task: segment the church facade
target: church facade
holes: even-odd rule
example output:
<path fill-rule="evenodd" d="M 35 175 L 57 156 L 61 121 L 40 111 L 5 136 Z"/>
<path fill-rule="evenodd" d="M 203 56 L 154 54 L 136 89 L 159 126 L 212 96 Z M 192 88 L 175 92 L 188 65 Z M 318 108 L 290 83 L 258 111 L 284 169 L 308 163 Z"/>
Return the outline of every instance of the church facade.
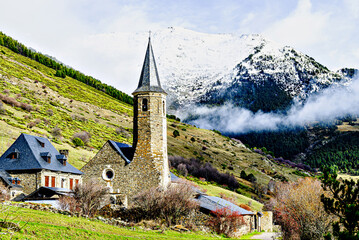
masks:
<path fill-rule="evenodd" d="M 138 86 L 134 93 L 133 144 L 132 146 L 126 144 L 115 142 L 110 140 L 106 142 L 93 159 L 92 159 L 81 169 L 84 173 L 84 181 L 94 179 L 110 189 L 111 195 L 116 195 L 126 206 L 128 200 L 141 191 L 153 187 L 160 187 L 165 189 L 170 182 L 170 177 L 167 150 L 166 94 L 162 88 L 160 82 L 150 39 L 149 40 L 145 57 Z"/>

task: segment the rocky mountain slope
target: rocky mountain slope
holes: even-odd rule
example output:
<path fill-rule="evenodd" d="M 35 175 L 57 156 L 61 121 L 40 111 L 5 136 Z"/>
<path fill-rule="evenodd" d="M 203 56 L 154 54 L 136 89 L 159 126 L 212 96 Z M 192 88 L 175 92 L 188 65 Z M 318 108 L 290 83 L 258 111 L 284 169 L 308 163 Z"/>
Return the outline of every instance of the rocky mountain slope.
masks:
<path fill-rule="evenodd" d="M 282 46 L 270 41 L 259 35 L 254 34 L 244 35 L 220 34 L 210 34 L 200 33 L 180 28 L 170 28 L 163 30 L 153 33 L 153 42 L 160 71 L 161 79 L 171 98 L 170 110 L 174 110 L 190 104 L 220 105 L 227 102 L 256 111 L 260 110 L 269 111 L 287 108 L 294 101 L 304 101 L 311 94 L 333 85 L 346 85 L 350 82 L 355 70 L 351 69 L 343 69 L 336 71 L 331 71 L 310 57 L 287 46 Z"/>

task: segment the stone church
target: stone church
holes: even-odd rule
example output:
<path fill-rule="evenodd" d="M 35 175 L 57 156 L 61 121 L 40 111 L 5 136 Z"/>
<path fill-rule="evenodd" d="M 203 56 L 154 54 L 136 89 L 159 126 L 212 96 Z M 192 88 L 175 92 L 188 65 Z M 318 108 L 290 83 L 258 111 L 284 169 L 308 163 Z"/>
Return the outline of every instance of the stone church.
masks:
<path fill-rule="evenodd" d="M 119 200 L 126 205 L 128 200 L 141 191 L 153 187 L 159 187 L 166 188 L 171 181 L 170 176 L 167 152 L 167 135 L 166 112 L 166 93 L 161 86 L 153 52 L 150 37 L 148 44 L 140 78 L 137 89 L 133 92 L 134 100 L 133 139 L 133 146 L 108 140 L 93 158 L 81 169 L 84 173 L 84 181 L 92 179 L 96 179 L 102 184 L 110 188 L 110 192 Z"/>

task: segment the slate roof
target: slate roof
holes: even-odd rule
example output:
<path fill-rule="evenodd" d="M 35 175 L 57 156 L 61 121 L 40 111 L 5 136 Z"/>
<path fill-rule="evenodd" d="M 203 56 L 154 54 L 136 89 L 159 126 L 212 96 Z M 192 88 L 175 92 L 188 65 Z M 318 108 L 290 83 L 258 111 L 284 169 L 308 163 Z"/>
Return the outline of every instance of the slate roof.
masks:
<path fill-rule="evenodd" d="M 0 158 L 0 169 L 8 171 L 33 170 L 39 170 L 44 169 L 69 173 L 78 174 L 84 174 L 67 162 L 65 167 L 58 159 L 66 159 L 66 157 L 60 154 L 50 142 L 48 139 L 40 137 L 30 135 L 22 133 Z M 18 158 L 14 159 L 7 158 L 12 153 L 17 150 L 18 152 Z M 50 157 L 51 161 L 50 163 L 46 161 L 46 157 Z"/>
<path fill-rule="evenodd" d="M 116 141 L 109 140 L 110 145 L 114 147 L 114 148 L 121 156 L 126 162 L 128 164 L 132 161 L 134 154 L 134 150 L 131 145 L 126 144 L 122 143 L 114 142 Z"/>
<path fill-rule="evenodd" d="M 138 86 L 136 90 L 133 93 L 133 94 L 141 92 L 158 92 L 165 93 L 161 86 L 157 69 L 154 56 L 150 37 L 148 43 L 148 44 L 144 61 Z"/>
<path fill-rule="evenodd" d="M 4 170 L 0 170 L 0 179 L 2 179 L 6 184 L 12 188 L 23 188 L 22 186 L 17 184 L 13 184 L 10 180 L 12 178 L 10 174 L 9 174 L 5 171 Z"/>
<path fill-rule="evenodd" d="M 255 213 L 246 210 L 228 201 L 218 197 L 210 196 L 202 194 L 197 199 L 200 205 L 200 207 L 210 211 L 214 211 L 219 209 L 226 208 L 230 209 L 233 212 L 238 212 L 238 214 L 243 215 L 255 215 Z"/>

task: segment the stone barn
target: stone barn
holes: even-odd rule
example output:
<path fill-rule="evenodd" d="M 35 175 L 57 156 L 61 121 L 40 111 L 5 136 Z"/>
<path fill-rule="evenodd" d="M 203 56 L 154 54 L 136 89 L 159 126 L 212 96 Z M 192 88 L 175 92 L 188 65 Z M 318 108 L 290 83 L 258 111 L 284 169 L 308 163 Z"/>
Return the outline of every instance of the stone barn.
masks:
<path fill-rule="evenodd" d="M 167 151 L 166 92 L 162 89 L 159 78 L 150 39 L 149 40 L 146 53 L 138 86 L 133 93 L 134 97 L 133 140 L 133 146 L 112 141 L 107 141 L 94 158 L 87 163 L 81 170 L 85 173 L 84 180 L 95 179 L 105 186 L 109 187 L 112 194 L 117 196 L 123 204 L 127 205 L 127 199 L 130 200 L 134 195 L 143 190 L 153 187 L 159 187 L 166 188 L 170 182 L 170 177 Z"/>
<path fill-rule="evenodd" d="M 0 171 L 7 174 L 7 178 L 12 180 L 11 181 L 22 185 L 24 194 L 29 194 L 35 191 L 41 187 L 52 187 L 72 189 L 76 184 L 82 183 L 82 172 L 77 169 L 67 162 L 67 156 L 59 153 L 48 139 L 22 133 L 0 158 Z"/>

